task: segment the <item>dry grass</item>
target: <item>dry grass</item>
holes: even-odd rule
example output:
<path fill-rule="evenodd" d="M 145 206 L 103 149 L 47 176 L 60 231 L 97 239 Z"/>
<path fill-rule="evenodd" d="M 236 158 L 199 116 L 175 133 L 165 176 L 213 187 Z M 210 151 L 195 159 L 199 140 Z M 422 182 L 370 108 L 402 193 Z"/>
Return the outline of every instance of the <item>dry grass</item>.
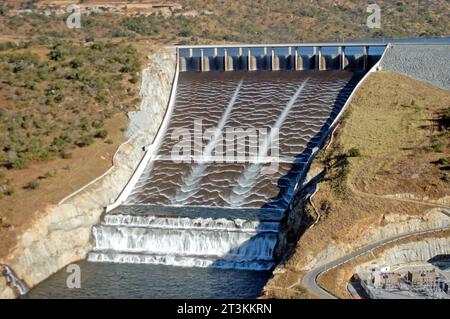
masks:
<path fill-rule="evenodd" d="M 358 247 L 358 242 L 364 239 L 366 233 L 371 229 L 385 225 L 384 215 L 391 213 L 410 215 L 424 214 L 430 207 L 418 203 L 401 201 L 383 198 L 377 194 L 411 193 L 419 197 L 437 198 L 450 194 L 450 183 L 440 180 L 443 173 L 433 161 L 449 154 L 448 144 L 442 154 L 429 149 L 435 138 L 445 138 L 445 133 L 437 131 L 433 123 L 437 113 L 450 104 L 450 92 L 442 90 L 407 77 L 392 73 L 380 72 L 371 75 L 356 94 L 345 117 L 345 125 L 338 130 L 332 146 L 315 161 L 314 165 L 319 166 L 354 147 L 360 150 L 362 156 L 349 158 L 348 174 L 343 178 L 339 177 L 341 167 L 331 170 L 325 179 L 320 185 L 314 201 L 322 216 L 321 221 L 313 228 L 305 232 L 298 242 L 296 251 L 287 264 L 288 271 L 296 273 L 320 252 L 330 245 L 338 243 Z M 276 275 L 273 282 L 279 281 Z M 298 275 L 291 283 L 298 280 Z"/>
<path fill-rule="evenodd" d="M 450 194 L 450 185 L 439 178 L 442 173 L 438 167 L 431 162 L 450 155 L 449 140 L 449 134 L 438 131 L 436 120 L 439 111 L 450 106 L 450 95 L 448 91 L 436 89 L 429 85 L 420 84 L 413 80 L 400 75 L 381 72 L 371 76 L 354 100 L 350 109 L 351 117 L 346 123 L 339 140 L 346 152 L 353 147 L 358 148 L 363 156 L 351 159 L 351 166 L 350 181 L 362 191 L 377 194 L 390 194 L 398 192 L 412 193 L 422 197 L 438 198 Z M 439 140 L 445 146 L 443 152 L 434 152 L 431 146 Z M 383 95 L 382 99 L 377 94 Z"/>

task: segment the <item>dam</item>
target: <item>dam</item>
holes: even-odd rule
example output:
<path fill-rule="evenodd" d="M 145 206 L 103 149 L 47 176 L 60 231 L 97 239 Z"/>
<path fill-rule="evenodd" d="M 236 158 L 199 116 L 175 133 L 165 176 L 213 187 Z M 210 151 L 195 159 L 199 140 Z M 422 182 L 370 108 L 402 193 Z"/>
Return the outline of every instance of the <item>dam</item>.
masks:
<path fill-rule="evenodd" d="M 164 120 L 153 143 L 145 148 L 145 155 L 128 184 L 114 204 L 109 206 L 100 223 L 92 229 L 93 248 L 87 259 L 92 262 L 160 265 L 265 271 L 272 269 L 276 263 L 274 252 L 279 241 L 280 227 L 293 207 L 294 199 L 300 190 L 311 160 L 323 144 L 355 88 L 369 70 L 376 65 L 384 51 L 386 44 L 352 44 L 289 45 L 181 46 L 177 48 L 177 68 L 171 97 Z"/>

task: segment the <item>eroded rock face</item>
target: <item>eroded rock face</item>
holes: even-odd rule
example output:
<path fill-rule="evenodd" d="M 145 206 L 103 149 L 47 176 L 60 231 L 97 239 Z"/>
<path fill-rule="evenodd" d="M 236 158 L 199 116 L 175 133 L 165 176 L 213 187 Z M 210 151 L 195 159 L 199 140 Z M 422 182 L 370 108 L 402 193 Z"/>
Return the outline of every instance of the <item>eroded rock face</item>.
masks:
<path fill-rule="evenodd" d="M 368 229 L 365 235 L 360 240 L 349 243 L 332 243 L 324 250 L 317 255 L 307 257 L 308 261 L 302 268 L 302 270 L 308 271 L 339 258 L 350 252 L 354 251 L 361 247 L 387 238 L 418 231 L 424 231 L 432 229 L 441 228 L 450 226 L 450 218 L 441 212 L 441 209 L 436 208 L 430 210 L 425 214 L 421 216 L 412 216 L 401 214 L 397 214 L 393 213 L 383 216 L 384 221 L 388 224 L 381 227 L 373 227 Z"/>
<path fill-rule="evenodd" d="M 357 272 L 371 268 L 374 264 L 379 265 L 395 265 L 412 263 L 417 262 L 425 262 L 437 255 L 445 255 L 450 254 L 450 242 L 449 238 L 439 238 L 432 237 L 421 240 L 399 245 L 385 251 L 377 258 L 367 263 L 362 264 L 354 268 L 354 272 Z"/>
<path fill-rule="evenodd" d="M 12 288 L 8 286 L 7 282 L 5 277 L 0 277 L 0 298 L 7 299 L 12 299 L 16 297 L 16 294 Z"/>
<path fill-rule="evenodd" d="M 151 144 L 163 119 L 168 102 L 175 70 L 176 59 L 175 51 L 162 49 L 149 57 L 149 66 L 143 72 L 141 88 L 141 106 L 140 111 L 130 114 L 130 122 L 127 134 L 130 139 L 120 147 L 114 157 L 114 164 L 107 174 L 78 193 L 67 199 L 62 204 L 50 206 L 41 214 L 39 219 L 19 237 L 16 246 L 10 252 L 6 259 L 0 262 L 8 265 L 14 270 L 18 277 L 30 287 L 34 286 L 68 264 L 84 258 L 91 247 L 90 243 L 91 227 L 98 223 L 105 207 L 114 202 L 128 181 L 144 154 L 143 147 Z M 0 277 L 0 298 L 14 298 L 14 292 L 7 285 L 5 278 Z"/>

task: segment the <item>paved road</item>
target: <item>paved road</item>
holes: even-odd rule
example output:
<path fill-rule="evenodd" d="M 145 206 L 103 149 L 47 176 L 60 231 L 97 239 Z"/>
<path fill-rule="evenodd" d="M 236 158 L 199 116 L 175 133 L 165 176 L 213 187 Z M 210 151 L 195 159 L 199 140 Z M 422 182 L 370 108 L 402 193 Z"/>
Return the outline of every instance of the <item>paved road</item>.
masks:
<path fill-rule="evenodd" d="M 323 289 L 317 284 L 317 279 L 320 274 L 324 272 L 328 271 L 354 259 L 379 247 L 383 246 L 392 242 L 398 241 L 409 237 L 442 231 L 450 230 L 450 227 L 445 227 L 441 228 L 432 229 L 427 231 L 418 231 L 389 238 L 385 239 L 364 247 L 352 253 L 335 260 L 315 269 L 308 273 L 303 277 L 303 283 L 304 287 L 319 298 L 322 299 L 336 299 L 336 297 Z"/>

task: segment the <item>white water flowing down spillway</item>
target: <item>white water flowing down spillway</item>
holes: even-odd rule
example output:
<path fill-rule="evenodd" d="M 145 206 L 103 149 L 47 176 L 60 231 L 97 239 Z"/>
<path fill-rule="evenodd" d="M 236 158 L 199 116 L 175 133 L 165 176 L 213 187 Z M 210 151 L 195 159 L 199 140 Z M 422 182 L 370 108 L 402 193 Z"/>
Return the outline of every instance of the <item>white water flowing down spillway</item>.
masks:
<path fill-rule="evenodd" d="M 168 128 L 154 157 L 149 161 L 124 204 L 105 214 L 101 223 L 93 228 L 94 247 L 87 258 L 91 261 L 102 262 L 159 264 L 192 267 L 211 267 L 225 269 L 269 270 L 274 266 L 274 255 L 281 221 L 285 215 L 295 187 L 304 177 L 306 164 L 310 158 L 314 148 L 318 147 L 350 94 L 363 75 L 346 71 L 328 71 L 324 72 L 306 71 L 267 71 L 249 72 L 236 71 L 232 72 L 180 72 L 174 108 Z M 262 141 L 255 160 L 228 162 L 219 162 L 211 160 L 218 144 L 222 141 L 224 132 L 230 128 L 264 128 L 270 131 Z M 194 133 L 196 120 L 202 120 L 204 131 L 213 132 L 208 140 L 202 141 L 202 156 L 196 160 L 194 150 L 190 155 L 195 162 L 175 162 L 167 159 L 178 141 L 171 138 L 173 131 L 180 129 Z M 276 171 L 269 173 L 263 171 L 269 163 L 268 151 L 275 142 L 279 147 L 280 160 Z"/>
<path fill-rule="evenodd" d="M 262 164 L 257 162 L 250 165 L 239 178 L 237 181 L 237 185 L 233 188 L 229 197 L 225 200 L 229 203 L 231 207 L 241 207 L 245 200 L 250 194 L 249 194 L 257 180 L 258 176 L 261 175 Z M 270 133 L 264 140 L 258 152 L 258 161 L 259 161 L 268 155 L 269 149 L 277 136 L 276 135 L 284 122 L 289 112 L 303 90 L 309 79 L 306 79 L 299 87 L 295 93 L 291 98 L 276 121 L 275 125 L 271 128 Z"/>

